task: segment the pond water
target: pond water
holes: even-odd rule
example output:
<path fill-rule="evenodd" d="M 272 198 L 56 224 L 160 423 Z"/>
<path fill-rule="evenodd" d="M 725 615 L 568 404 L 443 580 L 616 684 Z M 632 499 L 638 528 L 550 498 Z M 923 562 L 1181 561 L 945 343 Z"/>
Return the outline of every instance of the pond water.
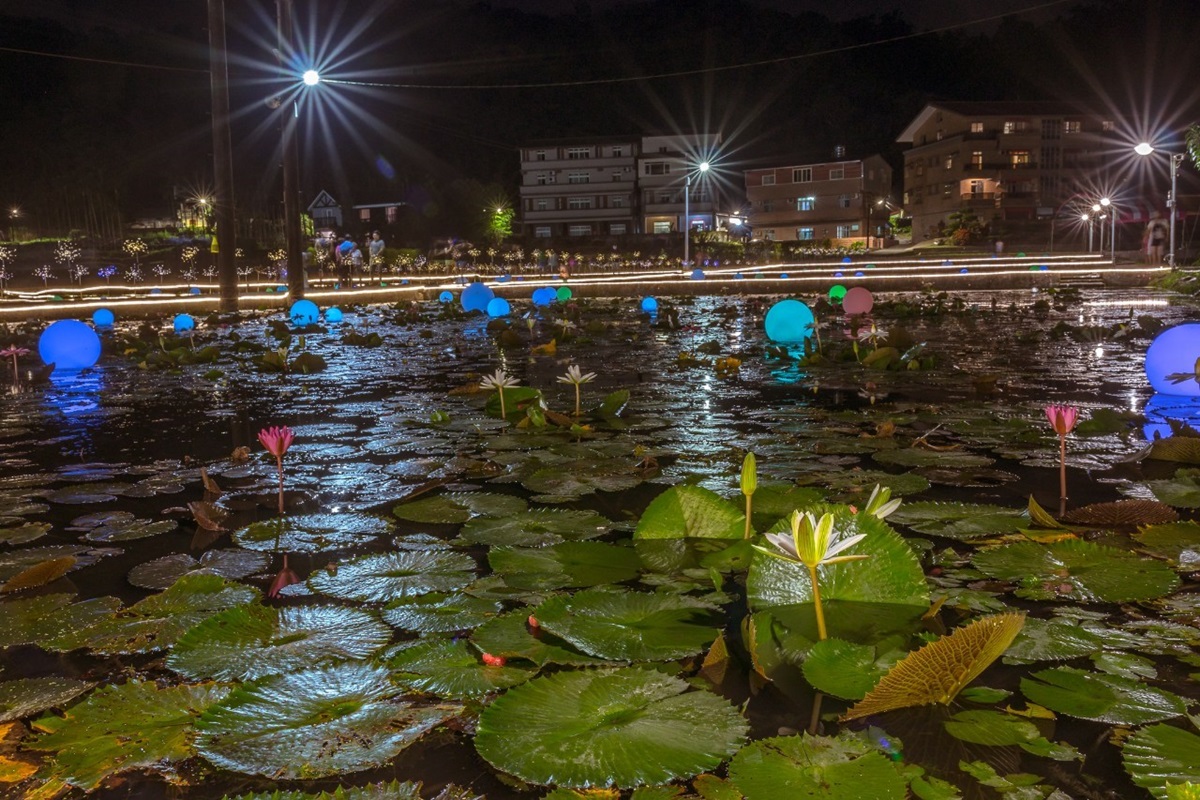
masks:
<path fill-rule="evenodd" d="M 838 763 L 882 755 L 919 797 L 1163 797 L 1133 783 L 1123 766 L 1125 737 L 1165 726 L 1184 731 L 1200 700 L 1196 576 L 1200 543 L 1187 500 L 1146 506 L 1132 521 L 1100 518 L 1057 529 L 1022 516 L 1030 497 L 1059 517 L 1059 445 L 1041 409 L 1050 402 L 1081 407 L 1084 425 L 1067 438 L 1068 507 L 1186 495 L 1176 461 L 1131 459 L 1146 447 L 1139 413 L 1152 396 L 1142 364 L 1155 324 L 1193 320 L 1197 310 L 1177 297 L 1148 290 L 891 296 L 860 326 L 818 308 L 825 364 L 804 363 L 764 339 L 762 317 L 774 298 L 663 299 L 655 319 L 640 313 L 638 300 L 584 300 L 512 323 L 509 334 L 435 304 L 349 308 L 341 325 L 290 333 L 270 315 L 202 325 L 192 347 L 127 323 L 108 335 L 99 366 L 6 395 L 0 414 L 0 683 L 0 718 L 10 722 L 0 756 L 24 764 L 11 796 L 232 797 L 282 789 L 309 792 L 389 781 L 423 781 L 425 798 L 451 783 L 492 799 L 583 796 L 544 786 L 608 782 L 555 764 L 554 746 L 513 733 L 517 699 L 543 685 L 549 710 L 570 706 L 568 681 L 624 664 L 653 665 L 635 675 L 683 676 L 695 694 L 724 700 L 711 718 L 735 743 L 696 762 L 631 780 L 636 754 L 613 755 L 616 785 L 676 781 L 678 794 L 641 790 L 637 797 L 769 798 L 760 758 L 746 749 L 728 765 L 742 734 L 727 714 L 742 710 L 749 742 L 805 730 L 821 683 L 819 731 L 844 750 Z M 792 505 L 864 503 L 878 482 L 905 502 L 887 523 L 908 540 L 932 614 L 885 621 L 887 600 L 832 586 L 830 633 L 853 642 L 863 674 L 876 677 L 908 651 L 979 618 L 1017 609 L 1034 620 L 974 684 L 994 692 L 839 724 L 855 698 L 805 674 L 812 611 L 748 549 L 708 559 L 735 539 L 639 541 L 653 501 L 673 486 L 700 486 L 740 508 L 739 476 L 746 452 L 755 454 L 764 507 L 751 520 L 760 534 Z M 500 420 L 496 392 L 479 389 L 480 378 L 499 369 L 540 395 L 549 412 L 544 427 Z M 612 617 L 607 635 L 581 629 L 607 602 L 636 593 L 668 602 L 652 614 Z M 279 525 L 276 464 L 255 437 L 271 425 L 289 425 L 296 437 L 283 460 L 287 524 Z M 1162 592 L 1094 589 L 1087 575 L 1121 573 L 1109 548 L 1157 569 L 1127 579 Z M 279 374 L 257 365 L 287 337 L 291 352 L 319 355 L 325 370 Z M 1134 708 L 1080 710 L 1081 698 L 1102 691 L 1120 696 L 1154 694 Z M 860 332 L 859 359 L 892 344 L 905 358 L 889 370 L 858 363 L 849 342 Z M 572 363 L 595 377 L 581 386 L 583 416 L 573 418 L 574 388 L 558 379 Z M 689 527 L 701 527 L 729 508 L 702 505 L 683 513 Z M 104 697 L 102 688 L 141 680 L 149 697 Z M 996 716 L 956 719 L 984 733 L 950 735 L 947 719 L 966 710 Z M 494 642 L 512 645 L 505 667 L 480 662 Z M 555 658 L 513 644 L 517 635 L 562 648 Z M 545 631 L 500 625 L 514 616 L 546 616 Z M 1055 560 L 1048 553 L 1063 542 L 1102 549 Z M 1163 528 L 1157 548 L 1131 537 L 1141 524 Z M 514 700 L 480 722 L 479 713 L 498 693 Z M 1042 549 L 1025 561 L 993 554 L 1017 546 Z M 377 347 L 345 342 L 347 332 L 383 337 Z M 161 693 L 179 685 L 198 687 L 185 703 Z M 1190 739 L 1149 760 L 1193 752 Z M 142 719 L 155 745 L 129 737 Z M 286 565 L 281 597 L 264 595 Z M 33 325 L 8 337 L 31 347 Z"/>

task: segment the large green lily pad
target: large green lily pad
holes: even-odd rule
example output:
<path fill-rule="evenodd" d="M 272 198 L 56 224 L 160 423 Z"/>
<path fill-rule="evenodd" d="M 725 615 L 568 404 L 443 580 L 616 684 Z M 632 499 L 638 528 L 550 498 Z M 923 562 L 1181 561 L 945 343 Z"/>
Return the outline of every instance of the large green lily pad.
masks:
<path fill-rule="evenodd" d="M 40 522 L 27 522 L 22 524 L 8 527 L 0 527 L 0 543 L 5 543 L 13 545 L 25 544 L 40 538 L 48 533 L 52 527 L 50 523 Z"/>
<path fill-rule="evenodd" d="M 860 645 L 835 638 L 829 638 L 815 643 L 806 655 L 802 667 L 806 679 L 818 690 L 843 699 L 860 700 L 881 680 L 886 670 L 876 663 L 876 648 L 869 645 Z"/>
<path fill-rule="evenodd" d="M 443 592 L 458 590 L 468 585 L 474 579 L 475 561 L 468 555 L 456 552 L 432 551 L 405 551 L 370 555 L 337 565 L 335 569 L 319 570 L 311 575 L 308 582 L 313 590 L 330 596 L 362 602 L 387 602 L 397 599 L 436 591 Z"/>
<path fill-rule="evenodd" d="M 744 534 L 745 517 L 742 509 L 714 492 L 697 486 L 682 485 L 669 488 L 653 500 L 641 517 L 634 532 L 634 539 L 695 538 L 740 539 Z"/>
<path fill-rule="evenodd" d="M 963 451 L 932 451 L 915 448 L 900 448 L 902 449 L 881 450 L 874 453 L 872 457 L 877 463 L 909 467 L 974 468 L 989 466 L 995 461 L 989 457 Z"/>
<path fill-rule="evenodd" d="M 927 502 L 904 504 L 888 518 L 892 524 L 907 526 L 915 532 L 959 540 L 1002 535 L 1016 532 L 1029 526 L 1029 519 L 1022 509 L 1018 510 L 992 505 Z"/>
<path fill-rule="evenodd" d="M 556 544 L 569 540 L 581 540 L 594 538 L 611 530 L 611 522 L 596 512 L 559 509 L 541 509 L 514 513 L 503 517 L 476 517 L 466 522 L 457 540 L 465 544 L 496 546 L 539 547 Z"/>
<path fill-rule="evenodd" d="M 1101 652 L 1104 646 L 1104 638 L 1082 627 L 1075 620 L 1063 619 L 1044 620 L 1027 616 L 1024 626 L 1011 646 L 1005 652 L 1003 662 L 1011 664 L 1026 664 L 1041 661 L 1064 661 L 1093 655 Z"/>
<path fill-rule="evenodd" d="M 521 684 L 535 676 L 536 669 L 527 664 L 509 664 L 501 665 L 485 664 L 481 659 L 480 653 L 461 640 L 434 639 L 417 642 L 398 649 L 387 658 L 386 664 L 392 671 L 393 679 L 413 690 L 452 699 L 465 699 L 485 696 Z"/>
<path fill-rule="evenodd" d="M 1066 667 L 1058 667 L 1034 673 L 1021 681 L 1022 692 L 1029 700 L 1066 715 L 1116 725 L 1135 725 L 1158 721 L 1184 715 L 1187 710 L 1186 702 L 1176 695 L 1150 686 L 1144 682 L 1114 675 L 1094 673 Z"/>
<path fill-rule="evenodd" d="M 566 542 L 542 548 L 517 548 L 495 547 L 489 553 L 489 562 L 495 573 L 502 576 L 508 585 L 518 589 L 543 590 L 572 587 L 585 587 L 624 582 L 635 578 L 640 571 L 641 561 L 633 548 L 599 542 Z"/>
<path fill-rule="evenodd" d="M 532 626 L 531 620 L 537 621 L 533 608 L 525 608 L 506 613 L 482 625 L 472 633 L 471 640 L 481 651 L 510 659 L 516 658 L 528 660 L 540 666 L 551 664 L 582 666 L 603 664 L 608 662 L 580 652 L 567 641 L 548 632 Z"/>
<path fill-rule="evenodd" d="M 251 524 L 234 532 L 233 538 L 236 543 L 247 549 L 265 552 L 296 553 L 314 553 L 348 549 L 366 544 L 390 531 L 390 523 L 382 518 L 360 513 L 331 513 L 280 517 Z"/>
<path fill-rule="evenodd" d="M 103 687 L 61 716 L 49 716 L 38 719 L 35 727 L 44 734 L 27 744 L 29 748 L 55 753 L 40 773 L 44 780 L 60 780 L 85 790 L 95 789 L 106 777 L 130 770 L 159 767 L 193 756 L 193 721 L 211 705 L 225 697 L 230 689 L 219 685 L 178 686 L 161 689 L 149 682 L 131 681 L 120 685 Z"/>
<path fill-rule="evenodd" d="M 200 734 L 197 744 L 198 752 L 218 767 L 279 780 L 303 780 L 358 771 L 383 765 L 425 733 L 462 710 L 453 705 L 419 705 L 396 699 L 402 690 L 391 681 L 386 668 L 360 663 L 345 664 L 270 677 L 237 689 L 221 703 L 208 709 L 195 725 Z"/>
<path fill-rule="evenodd" d="M 0 682 L 0 723 L 27 717 L 45 710 L 63 705 L 91 688 L 94 684 L 84 681 L 61 677 L 36 677 Z"/>
<path fill-rule="evenodd" d="M 907 796 L 907 783 L 898 770 L 879 749 L 862 737 L 822 737 L 804 735 L 763 739 L 744 747 L 733 759 L 729 768 L 730 779 L 747 800 L 777 800 L 781 798 L 800 800 L 904 800 Z"/>
<path fill-rule="evenodd" d="M 1147 482 L 1148 487 L 1158 500 L 1168 505 L 1178 508 L 1200 508 L 1200 469 L 1178 469 L 1172 479 L 1152 480 Z"/>
<path fill-rule="evenodd" d="M 450 524 L 461 524 L 477 516 L 500 518 L 526 511 L 527 503 L 519 497 L 483 492 L 458 492 L 422 498 L 395 506 L 392 512 L 401 519 L 419 523 Z"/>
<path fill-rule="evenodd" d="M 1040 600 L 1057 599 L 1081 602 L 1122 602 L 1154 599 L 1169 594 L 1179 586 L 1178 576 L 1166 565 L 1130 552 L 1077 539 L 1069 539 L 1044 545 L 1032 542 L 1021 542 L 979 551 L 972 557 L 975 567 L 990 577 L 1016 582 L 1018 596 Z"/>
<path fill-rule="evenodd" d="M 400 598 L 388 604 L 383 611 L 383 618 L 389 624 L 401 629 L 423 634 L 452 632 L 473 629 L 493 618 L 500 612 L 502 605 L 494 600 L 461 594 L 430 593 L 425 595 Z"/>
<path fill-rule="evenodd" d="M 227 798 L 226 800 L 422 800 L 422 783 L 392 781 L 388 783 L 382 783 L 359 787 L 339 787 L 331 792 L 323 791 L 314 793 L 279 790 L 272 792 L 245 794 Z M 446 800 L 457 800 L 457 795 L 447 794 Z M 453 787 L 448 787 L 448 792 L 453 791 Z M 476 797 L 470 800 L 480 800 Z M 436 799 L 441 800 L 441 795 Z"/>
<path fill-rule="evenodd" d="M 1200 523 L 1193 521 L 1186 521 L 1150 526 L 1142 529 L 1135 537 L 1144 550 L 1173 561 L 1181 568 L 1190 570 L 1200 567 Z"/>
<path fill-rule="evenodd" d="M 717 637 L 721 621 L 710 606 L 686 596 L 595 589 L 580 592 L 570 597 L 562 596 L 550 598 L 533 613 L 543 629 L 565 640 L 584 652 L 599 658 L 622 661 L 670 660 L 698 654 Z"/>
<path fill-rule="evenodd" d="M 172 554 L 134 567 L 127 577 L 132 585 L 147 589 L 160 590 L 168 588 L 184 575 L 195 574 L 210 574 L 233 580 L 237 580 L 261 571 L 268 567 L 270 559 L 265 553 L 236 549 L 206 551 L 198 560 L 185 553 Z"/>
<path fill-rule="evenodd" d="M 387 644 L 393 633 L 372 611 L 335 606 L 304 606 L 273 608 L 256 605 L 246 605 L 220 612 L 192 628 L 177 641 L 166 662 L 169 668 L 191 679 L 213 678 L 225 681 L 250 680 L 269 675 L 281 674 L 341 661 L 364 659 Z"/>
<path fill-rule="evenodd" d="M 654 785 L 692 776 L 715 767 L 737 750 L 746 735 L 748 724 L 727 701 L 707 691 L 691 690 L 687 682 L 652 670 L 633 669 L 572 671 L 535 679 L 506 693 L 482 711 L 474 744 L 481 756 L 498 768 L 528 782 L 573 787 Z"/>
<path fill-rule="evenodd" d="M 1148 791 L 1158 800 L 1171 800 L 1166 785 L 1188 782 L 1200 784 L 1200 736 L 1173 726 L 1158 724 L 1138 730 L 1125 741 L 1122 752 L 1125 768 L 1135 783 Z"/>
<path fill-rule="evenodd" d="M 118 598 L 104 597 L 71 604 L 72 594 L 50 594 L 4 602 L 0 607 L 0 647 L 37 643 L 43 649 L 60 651 L 73 649 L 72 640 L 81 636 L 81 632 L 99 619 L 106 618 L 121 607 Z"/>

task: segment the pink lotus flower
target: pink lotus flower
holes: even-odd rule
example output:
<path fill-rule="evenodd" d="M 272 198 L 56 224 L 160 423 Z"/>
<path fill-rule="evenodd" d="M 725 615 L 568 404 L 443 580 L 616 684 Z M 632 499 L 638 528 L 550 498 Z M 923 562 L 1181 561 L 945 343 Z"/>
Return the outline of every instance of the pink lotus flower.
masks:
<path fill-rule="evenodd" d="M 26 348 L 11 345 L 0 351 L 0 358 L 6 358 L 11 357 L 13 361 L 13 380 L 14 384 L 19 383 L 19 378 L 18 357 L 28 355 L 31 351 Z"/>
<path fill-rule="evenodd" d="M 284 553 L 283 563 L 283 567 L 273 580 L 266 595 L 270 598 L 277 598 L 284 587 L 299 583 L 303 580 L 292 570 L 288 567 L 288 555 Z"/>
<path fill-rule="evenodd" d="M 1074 429 L 1079 417 L 1079 409 L 1073 406 L 1055 405 L 1048 405 L 1043 409 L 1053 429 L 1058 436 L 1064 437 Z"/>
<path fill-rule="evenodd" d="M 262 429 L 258 435 L 259 442 L 276 458 L 278 471 L 279 491 L 278 500 L 279 514 L 285 514 L 284 499 L 283 467 L 282 463 L 283 457 L 291 445 L 294 439 L 294 435 L 291 429 L 286 426 L 279 426 Z"/>

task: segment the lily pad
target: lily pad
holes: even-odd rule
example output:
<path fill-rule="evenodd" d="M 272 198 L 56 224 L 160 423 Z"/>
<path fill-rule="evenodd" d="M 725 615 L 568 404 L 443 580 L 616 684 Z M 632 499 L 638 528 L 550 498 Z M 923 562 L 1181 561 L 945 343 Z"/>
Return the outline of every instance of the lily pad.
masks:
<path fill-rule="evenodd" d="M 1029 753 L 1062 761 L 1074 760 L 1082 756 L 1072 747 L 1053 743 L 1042 736 L 1038 728 L 1031 721 L 999 711 L 988 709 L 974 709 L 957 713 L 944 723 L 946 731 L 960 741 L 987 746 L 1017 746 Z"/>
<path fill-rule="evenodd" d="M 843 699 L 858 700 L 865 696 L 879 681 L 886 670 L 876 663 L 876 649 L 868 645 L 859 645 L 836 638 L 830 638 L 815 643 L 806 656 L 802 666 L 805 678 L 818 690 Z"/>
<path fill-rule="evenodd" d="M 83 538 L 93 542 L 113 542 L 133 540 L 146 538 L 175 530 L 179 526 L 175 520 L 162 520 L 156 521 L 135 518 L 118 524 L 103 525 L 95 527 L 88 531 Z"/>
<path fill-rule="evenodd" d="M 535 676 L 537 670 L 529 665 L 514 664 L 496 665 L 483 663 L 479 653 L 464 641 L 438 639 L 417 642 L 399 649 L 389 655 L 385 663 L 392 671 L 393 679 L 413 690 L 452 699 L 464 699 L 482 697 L 521 684 Z"/>
<path fill-rule="evenodd" d="M 1016 532 L 1029 525 L 1029 518 L 1023 511 L 992 505 L 927 502 L 919 502 L 904 505 L 887 518 L 894 524 L 906 526 L 915 532 L 959 540 L 1002 535 Z"/>
<path fill-rule="evenodd" d="M 483 652 L 510 659 L 518 658 L 528 660 L 539 666 L 550 664 L 573 666 L 600 665 L 608 662 L 580 652 L 567 641 L 548 632 L 531 626 L 530 619 L 536 620 L 531 607 L 504 614 L 480 626 L 471 635 L 471 642 Z"/>
<path fill-rule="evenodd" d="M 654 499 L 639 520 L 634 533 L 634 539 L 695 538 L 740 539 L 744 536 L 745 517 L 742 509 L 708 489 L 696 486 L 683 485 L 671 487 Z"/>
<path fill-rule="evenodd" d="M 382 783 L 359 787 L 339 787 L 333 792 L 322 791 L 314 793 L 278 790 L 271 792 L 239 795 L 235 797 L 227 797 L 226 800 L 422 800 L 422 783 L 392 781 L 388 783 Z M 457 800 L 455 795 L 447 794 L 445 800 Z M 452 786 L 447 788 L 447 793 L 455 790 Z M 441 794 L 433 800 L 442 800 Z M 481 800 L 477 796 L 468 800 Z"/>
<path fill-rule="evenodd" d="M 1158 800 L 1172 800 L 1167 788 L 1168 784 L 1185 783 L 1200 783 L 1200 736 L 1173 726 L 1159 724 L 1143 728 L 1135 732 L 1125 741 L 1122 754 L 1125 768 L 1135 783 L 1148 791 Z"/>
<path fill-rule="evenodd" d="M 717 637 L 721 621 L 712 608 L 697 600 L 684 596 L 595 589 L 583 591 L 569 597 L 562 596 L 551 598 L 538 607 L 534 615 L 543 629 L 565 640 L 584 652 L 602 659 L 626 661 L 671 660 L 699 654 Z"/>
<path fill-rule="evenodd" d="M 748 724 L 727 701 L 707 691 L 692 690 L 685 680 L 650 670 L 633 669 L 572 671 L 538 678 L 507 692 L 482 711 L 475 740 L 477 751 L 494 766 L 530 783 L 577 787 L 657 785 L 713 769 L 737 750 L 747 733 Z"/>
<path fill-rule="evenodd" d="M 1116 725 L 1137 725 L 1159 721 L 1183 715 L 1188 710 L 1185 701 L 1176 695 L 1147 685 L 1142 681 L 1106 674 L 1093 673 L 1066 667 L 1058 667 L 1034 673 L 1021 681 L 1021 690 L 1027 699 L 1061 714 Z"/>
<path fill-rule="evenodd" d="M 1154 599 L 1169 594 L 1179 586 L 1178 576 L 1166 565 L 1123 550 L 1076 539 L 1070 539 L 1043 545 L 1032 542 L 1020 542 L 977 552 L 973 558 L 974 566 L 990 577 L 1017 582 L 1017 595 L 1041 600 L 1058 599 L 1082 602 L 1123 602 Z"/>
<path fill-rule="evenodd" d="M 802 476 L 798 480 L 801 484 L 821 483 L 837 494 L 842 495 L 847 502 L 853 502 L 858 496 L 865 502 L 876 484 L 890 489 L 893 496 L 916 494 L 930 489 L 930 482 L 923 477 L 910 472 L 902 473 L 892 473 L 875 470 L 838 470 L 830 472 L 815 472 Z"/>
<path fill-rule="evenodd" d="M 1082 627 L 1075 620 L 1061 619 L 1044 620 L 1035 618 L 1027 618 L 1024 626 L 1004 656 L 1004 662 L 1011 664 L 1026 664 L 1041 661 L 1065 661 L 1092 655 L 1101 651 L 1105 642 L 1101 636 Z"/>
<path fill-rule="evenodd" d="M 229 688 L 210 684 L 195 686 L 178 686 L 161 689 L 151 682 L 131 681 L 120 685 L 103 687 L 61 716 L 47 716 L 36 721 L 36 728 L 44 734 L 26 745 L 32 749 L 55 753 L 41 773 L 45 780 L 60 780 L 85 790 L 94 790 L 106 777 L 130 770 L 159 767 L 193 756 L 193 721 L 211 705 L 226 696 Z"/>
<path fill-rule="evenodd" d="M 169 668 L 190 679 L 212 678 L 223 681 L 250 680 L 343 661 L 364 659 L 389 643 L 392 631 L 370 611 L 334 606 L 303 606 L 272 608 L 256 605 L 246 605 L 220 612 L 192 628 L 177 641 L 166 662 Z"/>
<path fill-rule="evenodd" d="M 475 561 L 466 554 L 446 551 L 404 551 L 365 556 L 339 565 L 334 569 L 319 570 L 310 576 L 308 583 L 313 590 L 330 596 L 362 602 L 388 602 L 399 598 L 434 592 L 454 591 L 467 586 L 474 579 Z"/>
<path fill-rule="evenodd" d="M 391 526 L 385 519 L 365 514 L 349 513 L 330 513 L 281 517 L 252 524 L 235 532 L 232 539 L 241 546 L 254 551 L 292 553 L 314 553 L 348 549 L 366 544 L 389 532 Z"/>
<path fill-rule="evenodd" d="M 495 573 L 501 575 L 509 586 L 520 589 L 543 590 L 571 587 L 586 587 L 624 582 L 635 578 L 640 571 L 641 561 L 633 548 L 599 542 L 565 542 L 560 544 L 541 548 L 493 548 L 489 554 L 489 562 Z"/>
<path fill-rule="evenodd" d="M 959 468 L 964 469 L 984 467 L 994 464 L 994 458 L 963 451 L 933 451 L 915 448 L 901 448 L 889 450 L 881 450 L 874 453 L 871 458 L 878 463 L 899 466 L 908 468 L 921 467 Z"/>
<path fill-rule="evenodd" d="M 474 517 L 463 526 L 457 541 L 466 544 L 496 546 L 538 547 L 560 543 L 566 540 L 582 540 L 594 538 L 608 532 L 612 525 L 610 521 L 596 512 L 558 509 L 541 509 L 514 513 L 503 517 Z"/>
<path fill-rule="evenodd" d="M 60 639 L 80 636 L 81 631 L 94 623 L 97 619 L 109 616 L 121 606 L 117 598 L 98 598 L 73 604 L 71 594 L 48 594 L 34 597 L 6 601 L 0 607 L 4 610 L 0 617 L 0 647 L 5 647 L 36 643 L 45 650 L 68 650 L 73 648 L 58 646 Z"/>
<path fill-rule="evenodd" d="M 1181 469 L 1176 471 L 1175 476 L 1171 479 L 1147 481 L 1147 485 L 1156 498 L 1163 503 L 1178 508 L 1200 508 L 1200 470 L 1194 469 Z"/>
<path fill-rule="evenodd" d="M 730 779 L 747 800 L 777 800 L 782 797 L 810 800 L 904 800 L 907 796 L 907 783 L 898 770 L 874 744 L 861 737 L 820 737 L 804 735 L 763 739 L 746 746 L 733 759 L 729 768 Z"/>
<path fill-rule="evenodd" d="M 421 736 L 462 709 L 453 705 L 425 706 L 395 699 L 402 690 L 390 680 L 386 668 L 360 663 L 349 663 L 266 678 L 233 691 L 223 702 L 208 709 L 196 723 L 198 752 L 218 767 L 279 780 L 303 780 L 364 770 L 385 764 Z"/>
<path fill-rule="evenodd" d="M 92 687 L 93 683 L 62 677 L 36 677 L 0 682 L 0 723 L 21 719 L 46 710 L 64 705 Z"/>
<path fill-rule="evenodd" d="M 36 540 L 47 534 L 52 528 L 51 523 L 37 522 L 29 522 L 11 527 L 0 528 L 0 543 L 5 543 L 13 545 L 25 544 Z"/>
<path fill-rule="evenodd" d="M 1143 528 L 1135 537 L 1144 550 L 1173 561 L 1182 569 L 1200 569 L 1200 524 L 1193 521 L 1186 521 Z"/>
<path fill-rule="evenodd" d="M 206 551 L 198 560 L 185 553 L 172 554 L 134 567 L 128 575 L 128 580 L 132 585 L 147 589 L 160 590 L 167 588 L 185 575 L 200 574 L 210 574 L 233 580 L 237 580 L 266 569 L 270 562 L 267 554 L 237 549 Z"/>
<path fill-rule="evenodd" d="M 392 512 L 398 517 L 412 522 L 442 524 L 461 524 L 476 516 L 483 516 L 500 518 L 526 511 L 527 505 L 523 499 L 513 496 L 481 492 L 458 492 L 423 498 L 395 506 Z"/>
<path fill-rule="evenodd" d="M 400 598 L 388 604 L 383 611 L 383 618 L 389 624 L 400 629 L 422 634 L 437 633 L 447 633 L 473 629 L 496 617 L 502 608 L 501 604 L 493 600 L 461 594 L 430 593 L 425 595 Z"/>

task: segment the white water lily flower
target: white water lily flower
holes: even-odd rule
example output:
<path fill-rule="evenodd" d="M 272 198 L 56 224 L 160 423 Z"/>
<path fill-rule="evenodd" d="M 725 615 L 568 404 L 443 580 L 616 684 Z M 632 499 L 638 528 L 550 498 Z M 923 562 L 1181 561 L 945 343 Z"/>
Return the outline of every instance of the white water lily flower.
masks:
<path fill-rule="evenodd" d="M 819 520 L 810 512 L 793 511 L 790 519 L 791 533 L 768 533 L 765 538 L 777 549 L 756 548 L 768 555 L 802 564 L 814 571 L 818 566 L 865 559 L 867 555 L 837 555 L 865 538 L 865 534 L 858 534 L 843 538 L 835 538 L 834 517 L 832 513 L 824 513 Z"/>
<path fill-rule="evenodd" d="M 502 369 L 498 369 L 491 375 L 485 375 L 481 381 L 480 386 L 485 389 L 492 389 L 511 388 L 518 385 L 519 381 L 511 377 Z"/>
<path fill-rule="evenodd" d="M 561 383 L 571 384 L 576 386 L 593 381 L 597 377 L 594 372 L 582 373 L 581 369 L 576 365 L 572 365 L 568 367 L 566 374 L 558 377 L 557 381 Z"/>
<path fill-rule="evenodd" d="M 902 502 L 900 498 L 889 500 L 891 493 L 890 488 L 876 484 L 865 508 L 865 513 L 882 520 L 899 508 Z"/>

